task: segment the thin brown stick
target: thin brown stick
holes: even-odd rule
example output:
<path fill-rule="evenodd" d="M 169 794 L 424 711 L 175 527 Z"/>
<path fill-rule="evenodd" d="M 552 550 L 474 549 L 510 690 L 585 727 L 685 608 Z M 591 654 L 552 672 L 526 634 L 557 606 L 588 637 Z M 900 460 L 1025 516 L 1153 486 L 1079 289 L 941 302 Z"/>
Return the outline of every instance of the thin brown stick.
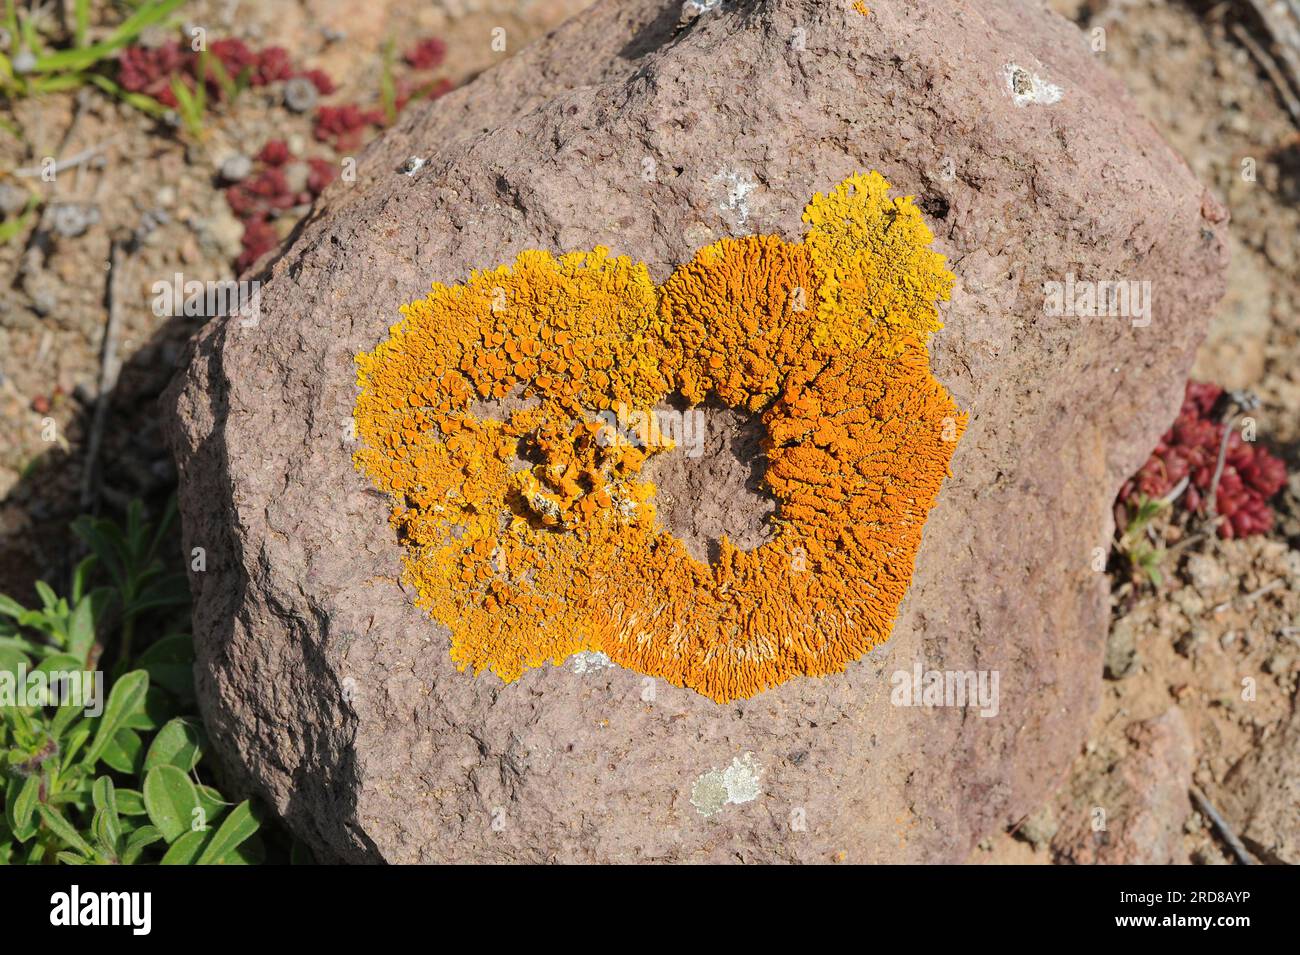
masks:
<path fill-rule="evenodd" d="M 1292 92 L 1290 84 L 1278 65 L 1265 49 L 1252 37 L 1247 29 L 1240 22 L 1231 25 L 1231 32 L 1255 59 L 1273 85 L 1288 111 L 1296 121 L 1300 123 L 1300 99 Z"/>
<path fill-rule="evenodd" d="M 1232 829 L 1209 800 L 1194 784 L 1189 790 L 1199 810 L 1209 817 L 1218 832 L 1231 848 L 1241 864 L 1246 865 L 1257 864 Z"/>
<path fill-rule="evenodd" d="M 1283 22 L 1286 14 L 1280 19 L 1273 5 L 1265 0 L 1247 0 L 1272 43 L 1272 49 L 1289 72 L 1289 77 L 1293 90 L 1300 90 L 1300 15 L 1297 11 L 1297 4 L 1292 0 L 1289 15 L 1297 17 L 1295 23 Z"/>
<path fill-rule="evenodd" d="M 121 303 L 115 284 L 129 247 L 129 239 L 114 238 L 111 245 L 106 291 L 107 318 L 102 339 L 100 355 L 100 371 L 95 408 L 86 448 L 86 456 L 81 485 L 81 508 L 89 511 L 96 497 L 97 481 L 97 463 L 112 392 L 116 385 L 120 367 L 117 357 L 117 348 L 121 317 Z"/>
<path fill-rule="evenodd" d="M 1207 521 L 1211 527 L 1215 527 L 1217 523 L 1217 493 L 1226 459 L 1226 451 L 1231 435 L 1235 429 L 1238 418 L 1236 403 L 1229 406 L 1229 412 L 1225 421 L 1214 473 L 1207 497 Z"/>

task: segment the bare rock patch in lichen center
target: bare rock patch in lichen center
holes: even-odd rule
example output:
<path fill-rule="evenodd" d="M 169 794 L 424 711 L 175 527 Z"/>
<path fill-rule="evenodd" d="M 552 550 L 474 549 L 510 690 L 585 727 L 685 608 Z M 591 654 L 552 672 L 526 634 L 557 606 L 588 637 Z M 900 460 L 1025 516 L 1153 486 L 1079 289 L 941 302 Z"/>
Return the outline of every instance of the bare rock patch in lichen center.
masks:
<path fill-rule="evenodd" d="M 706 564 L 717 560 L 724 536 L 739 551 L 753 551 L 773 537 L 770 520 L 778 503 L 763 485 L 763 426 L 756 416 L 736 411 L 716 401 L 708 401 L 694 409 L 661 403 L 655 410 L 671 416 L 681 415 L 686 438 L 676 446 L 650 458 L 643 469 L 644 478 L 655 486 L 658 527 L 682 542 L 692 557 Z"/>

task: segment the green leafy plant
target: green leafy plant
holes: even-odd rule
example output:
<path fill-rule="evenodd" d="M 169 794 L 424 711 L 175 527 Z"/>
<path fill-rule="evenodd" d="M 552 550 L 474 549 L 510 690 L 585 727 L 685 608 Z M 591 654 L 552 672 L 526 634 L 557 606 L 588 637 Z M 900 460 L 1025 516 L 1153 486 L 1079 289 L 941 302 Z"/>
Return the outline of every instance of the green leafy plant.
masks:
<path fill-rule="evenodd" d="M 206 739 L 195 711 L 192 678 L 193 649 L 189 634 L 167 629 L 136 655 L 135 638 L 144 622 L 163 625 L 187 611 L 189 599 L 184 574 L 167 571 L 159 555 L 175 515 L 171 505 L 156 528 L 147 522 L 139 503 L 130 506 L 123 526 L 103 519 L 81 518 L 72 527 L 91 552 L 75 569 L 66 598 L 42 581 L 34 585 L 41 606 L 30 608 L 0 594 L 0 775 L 3 816 L 0 820 L 0 863 L 133 864 L 248 864 L 263 860 L 265 853 L 256 812 L 247 801 L 234 805 L 203 780 Z M 70 676 L 79 676 L 81 689 L 101 683 L 98 697 L 70 691 Z M 112 681 L 105 681 L 101 660 L 113 659 Z"/>
<path fill-rule="evenodd" d="M 41 203 L 40 197 L 33 193 L 28 198 L 22 212 L 0 223 L 0 245 L 6 244 L 25 232 Z"/>
<path fill-rule="evenodd" d="M 382 61 L 380 79 L 380 93 L 382 106 L 387 122 L 391 124 L 396 121 L 397 111 L 397 97 L 395 75 L 395 42 L 390 39 L 383 44 L 382 51 Z"/>
<path fill-rule="evenodd" d="M 1139 496 L 1128 506 L 1128 523 L 1118 541 L 1117 548 L 1129 563 L 1131 576 L 1139 580 L 1144 576 L 1157 588 L 1163 584 L 1162 562 L 1166 552 L 1164 547 L 1152 541 L 1154 523 L 1161 514 L 1169 508 L 1169 501 Z"/>
<path fill-rule="evenodd" d="M 31 57 L 19 70 L 16 57 L 0 54 L 0 90 L 9 95 L 29 95 L 55 92 L 79 88 L 99 75 L 94 72 L 119 50 L 135 41 L 144 30 L 165 22 L 186 0 L 146 0 L 102 40 L 93 44 L 88 43 L 89 7 L 87 0 L 78 0 L 74 9 L 73 45 L 65 49 L 47 50 L 32 15 L 21 15 L 13 0 L 5 0 L 4 26 L 16 40 L 16 48 Z"/>

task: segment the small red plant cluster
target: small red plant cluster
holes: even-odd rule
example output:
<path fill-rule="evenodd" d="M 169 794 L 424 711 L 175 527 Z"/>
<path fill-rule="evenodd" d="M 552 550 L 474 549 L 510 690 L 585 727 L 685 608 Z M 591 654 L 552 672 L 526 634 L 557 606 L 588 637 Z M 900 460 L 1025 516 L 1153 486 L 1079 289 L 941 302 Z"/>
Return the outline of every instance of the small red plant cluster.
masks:
<path fill-rule="evenodd" d="M 126 91 L 145 94 L 172 108 L 178 105 L 172 86 L 173 79 L 178 78 L 191 90 L 195 90 L 202 74 L 207 96 L 219 102 L 226 93 L 215 68 L 204 68 L 202 55 L 174 41 L 155 47 L 131 46 L 123 50 L 119 62 L 119 82 Z M 301 76 L 309 80 L 322 95 L 332 93 L 335 87 L 328 75 L 319 70 L 295 71 L 285 48 L 274 45 L 255 52 L 237 37 L 215 40 L 208 49 L 209 65 L 215 60 L 230 80 L 238 82 L 242 76 L 248 86 L 259 87 Z"/>
<path fill-rule="evenodd" d="M 445 42 L 437 38 L 426 38 L 418 43 L 404 54 L 404 60 L 413 70 L 428 71 L 438 68 L 445 58 L 446 52 Z"/>
<path fill-rule="evenodd" d="M 231 210 L 244 226 L 241 253 L 235 264 L 241 272 L 278 244 L 280 237 L 272 221 L 289 209 L 310 203 L 335 178 L 337 171 L 334 163 L 322 158 L 297 159 L 283 140 L 270 140 L 256 157 L 257 167 L 248 178 L 227 188 L 225 195 Z"/>
<path fill-rule="evenodd" d="M 1184 510 L 1191 513 L 1204 513 L 1226 427 L 1213 414 L 1224 390 L 1214 385 L 1189 381 L 1180 414 L 1141 469 L 1123 485 L 1119 498 L 1122 503 L 1139 494 L 1155 499 L 1169 494 L 1186 477 L 1189 486 L 1179 499 Z M 1214 509 L 1219 516 L 1218 533 L 1222 538 L 1238 538 L 1270 531 L 1275 517 L 1268 501 L 1286 482 L 1285 464 L 1263 448 L 1244 440 L 1235 428 L 1228 437 L 1223 468 L 1217 490 Z"/>
<path fill-rule="evenodd" d="M 383 108 L 364 109 L 354 103 L 332 106 L 321 106 L 316 113 L 313 133 L 317 140 L 329 144 L 338 152 L 352 152 L 362 144 L 372 129 L 382 128 L 390 120 Z M 450 91 L 453 85 L 445 78 L 435 80 L 421 75 L 436 69 L 445 60 L 446 45 L 438 38 L 427 38 L 420 41 L 403 55 L 403 59 L 414 75 L 398 76 L 394 80 L 393 110 L 400 113 L 413 98 L 436 99 Z"/>
<path fill-rule="evenodd" d="M 335 84 L 323 70 L 296 70 L 284 48 L 274 46 L 255 51 L 239 38 L 224 38 L 209 43 L 207 60 L 176 41 L 155 47 L 131 46 L 122 51 L 119 61 L 119 81 L 126 91 L 147 95 L 174 109 L 178 105 L 172 82 L 178 80 L 194 91 L 201 77 L 211 100 L 221 102 L 228 85 L 224 77 L 256 88 L 301 77 L 310 82 L 322 96 L 335 92 Z M 253 174 L 224 191 L 231 210 L 244 226 L 242 250 L 234 266 L 242 271 L 278 244 L 280 237 L 272 222 L 286 211 L 313 201 L 337 174 L 336 165 L 327 159 L 294 157 L 283 140 L 271 140 L 258 155 Z M 359 148 L 373 131 L 388 124 L 389 110 L 346 103 L 316 106 L 313 116 L 313 136 L 342 155 Z M 418 42 L 401 57 L 407 72 L 392 79 L 391 112 L 399 112 L 415 97 L 438 98 L 451 89 L 450 81 L 428 75 L 442 64 L 447 51 L 444 42 L 436 38 L 426 38 Z"/>

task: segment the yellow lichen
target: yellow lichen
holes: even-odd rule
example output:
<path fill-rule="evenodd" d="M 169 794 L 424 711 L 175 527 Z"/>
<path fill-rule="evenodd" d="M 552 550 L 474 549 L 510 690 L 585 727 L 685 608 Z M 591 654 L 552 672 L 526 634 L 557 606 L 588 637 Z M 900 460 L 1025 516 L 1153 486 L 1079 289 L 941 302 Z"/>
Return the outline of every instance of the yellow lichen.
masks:
<path fill-rule="evenodd" d="M 826 195 L 816 194 L 803 215 L 809 227 L 805 242 L 822 279 L 818 307 L 817 343 L 845 349 L 873 341 L 892 351 L 908 334 L 924 340 L 941 326 L 935 301 L 949 299 L 954 277 L 946 270 L 944 257 L 929 248 L 933 235 L 910 197 L 889 198 L 889 183 L 876 172 L 853 175 Z"/>
<path fill-rule="evenodd" d="M 887 637 L 910 578 L 923 526 L 966 420 L 928 369 L 927 336 L 939 326 L 933 299 L 947 297 L 951 282 L 911 201 L 889 199 L 883 178 L 855 176 L 805 210 L 809 230 L 802 245 L 768 235 L 726 239 L 702 249 L 656 290 L 644 266 L 606 253 L 522 253 L 512 265 L 475 273 L 463 285 L 435 285 L 429 296 L 402 308 L 403 319 L 374 351 L 358 356 L 357 464 L 394 502 L 390 519 L 405 548 L 405 574 L 423 608 L 452 631 L 451 656 L 460 668 L 489 669 L 504 680 L 583 650 L 603 651 L 615 662 L 723 701 L 746 697 L 796 676 L 834 674 Z M 765 429 L 766 488 L 778 502 L 771 541 L 747 553 L 722 540 L 718 560 L 703 564 L 655 521 L 654 488 L 638 476 L 647 458 L 666 449 L 629 442 L 599 414 L 613 408 L 650 409 L 674 392 L 696 404 L 710 397 L 759 417 Z M 497 401 L 500 421 L 486 415 L 476 401 Z"/>

